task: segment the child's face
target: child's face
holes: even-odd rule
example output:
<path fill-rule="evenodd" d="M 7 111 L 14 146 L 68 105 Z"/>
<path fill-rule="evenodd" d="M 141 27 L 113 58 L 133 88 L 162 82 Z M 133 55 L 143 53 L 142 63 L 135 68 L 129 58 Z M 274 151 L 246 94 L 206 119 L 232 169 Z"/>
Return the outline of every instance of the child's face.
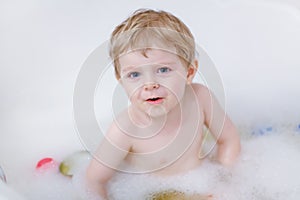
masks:
<path fill-rule="evenodd" d="M 120 81 L 126 92 L 133 106 L 153 117 L 162 115 L 167 113 L 180 102 L 184 95 L 187 82 L 191 82 L 192 77 L 188 75 L 187 69 L 182 63 L 178 56 L 172 53 L 166 51 L 155 49 L 146 50 L 146 57 L 139 51 L 131 52 L 119 58 L 120 68 L 120 73 L 121 77 Z"/>

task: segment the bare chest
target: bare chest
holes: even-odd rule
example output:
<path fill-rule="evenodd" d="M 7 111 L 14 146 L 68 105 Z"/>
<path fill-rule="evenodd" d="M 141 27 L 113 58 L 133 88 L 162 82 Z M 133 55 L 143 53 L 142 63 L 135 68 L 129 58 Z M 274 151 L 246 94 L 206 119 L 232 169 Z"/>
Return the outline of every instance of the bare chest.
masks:
<path fill-rule="evenodd" d="M 135 138 L 132 143 L 132 152 L 128 155 L 127 160 L 131 164 L 135 166 L 139 171 L 146 172 L 161 171 L 165 171 L 172 174 L 195 167 L 195 165 L 199 164 L 199 159 L 198 155 L 201 150 L 202 138 L 202 126 L 197 128 L 192 127 L 187 124 L 187 126 L 182 126 L 173 130 L 172 132 L 166 132 L 170 130 L 163 130 L 152 137 L 143 139 Z"/>

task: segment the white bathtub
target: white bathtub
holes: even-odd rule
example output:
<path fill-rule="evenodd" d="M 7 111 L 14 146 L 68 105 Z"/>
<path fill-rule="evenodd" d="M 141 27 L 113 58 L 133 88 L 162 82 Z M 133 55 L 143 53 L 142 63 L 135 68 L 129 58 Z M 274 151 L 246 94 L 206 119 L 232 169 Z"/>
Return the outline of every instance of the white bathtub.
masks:
<path fill-rule="evenodd" d="M 300 35 L 300 2 L 293 0 L 251 0 L 202 1 L 196 2 L 191 0 L 174 3 L 170 1 L 159 2 L 141 1 L 136 0 L 130 3 L 112 1 L 105 3 L 94 1 L 83 3 L 79 1 L 53 1 L 43 2 L 32 0 L 15 2 L 1 2 L 0 11 L 0 21 L 1 25 L 0 38 L 0 92 L 1 96 L 0 129 L 0 164 L 4 170 L 10 187 L 20 193 L 24 192 L 22 177 L 26 172 L 33 172 L 37 161 L 45 157 L 52 157 L 58 161 L 62 160 L 65 156 L 77 150 L 84 149 L 76 132 L 73 116 L 73 91 L 77 76 L 82 64 L 93 50 L 107 40 L 112 29 L 136 9 L 142 7 L 164 9 L 173 13 L 183 20 L 191 29 L 196 39 L 197 43 L 203 47 L 214 62 L 222 78 L 226 96 L 226 109 L 229 115 L 238 126 L 249 125 L 260 126 L 288 124 L 296 128 L 300 122 Z M 98 117 L 108 122 L 111 116 L 108 110 L 104 108 L 97 112 Z M 0 196 L 6 194 L 2 188 L 7 187 L 0 183 Z M 116 81 L 112 80 L 108 84 L 115 85 Z"/>

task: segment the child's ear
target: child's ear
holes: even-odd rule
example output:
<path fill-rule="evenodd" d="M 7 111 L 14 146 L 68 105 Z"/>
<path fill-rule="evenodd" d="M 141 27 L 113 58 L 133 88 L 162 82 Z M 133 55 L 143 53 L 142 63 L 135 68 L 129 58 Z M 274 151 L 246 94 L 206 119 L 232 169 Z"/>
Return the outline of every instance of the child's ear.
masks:
<path fill-rule="evenodd" d="M 121 78 L 120 78 L 118 79 L 117 80 L 120 85 L 123 85 L 123 82 Z"/>
<path fill-rule="evenodd" d="M 187 73 L 187 84 L 191 84 L 193 79 L 196 74 L 198 67 L 198 60 L 194 60 L 190 65 L 188 68 Z"/>

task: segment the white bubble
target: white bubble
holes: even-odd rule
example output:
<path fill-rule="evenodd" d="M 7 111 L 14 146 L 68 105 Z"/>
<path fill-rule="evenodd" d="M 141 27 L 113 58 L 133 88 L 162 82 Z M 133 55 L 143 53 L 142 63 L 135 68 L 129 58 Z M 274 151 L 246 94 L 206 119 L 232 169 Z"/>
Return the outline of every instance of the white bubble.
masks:
<path fill-rule="evenodd" d="M 114 199 L 145 199 L 146 196 L 156 192 L 177 190 L 188 194 L 197 193 L 205 195 L 212 194 L 215 198 L 225 200 L 273 199 L 277 200 L 282 199 L 300 199 L 300 175 L 299 171 L 300 167 L 300 161 L 299 156 L 300 150 L 299 146 L 300 136 L 289 132 L 287 129 L 282 132 L 263 136 L 252 137 L 242 140 L 242 146 L 243 149 L 239 160 L 233 169 L 226 169 L 216 163 L 206 161 L 198 168 L 180 176 L 165 178 L 160 178 L 148 175 L 117 174 L 110 183 L 110 193 Z"/>
<path fill-rule="evenodd" d="M 159 177 L 148 174 L 140 174 L 118 173 L 108 182 L 108 195 L 111 199 L 118 200 L 146 199 L 155 193 L 164 192 L 177 191 L 182 192 L 188 195 L 195 193 L 206 195 L 212 194 L 216 199 L 229 200 L 270 199 L 275 200 L 279 200 L 283 199 L 296 200 L 300 199 L 300 159 L 299 155 L 300 151 L 300 133 L 288 127 L 281 127 L 275 129 L 266 135 L 258 136 L 247 135 L 242 137 L 242 151 L 239 160 L 232 169 L 227 169 L 215 162 L 210 161 L 208 157 L 204 161 L 198 168 L 177 176 L 167 177 Z M 14 183 L 15 189 L 27 199 L 42 199 L 46 200 L 59 199 L 69 200 L 78 199 L 96 199 L 88 191 L 85 185 L 84 172 L 89 161 L 85 161 L 79 169 L 74 174 L 72 179 L 64 176 L 54 169 L 42 172 L 35 172 L 28 170 L 24 170 L 24 176 Z M 249 134 L 251 129 L 242 129 L 241 132 Z"/>

